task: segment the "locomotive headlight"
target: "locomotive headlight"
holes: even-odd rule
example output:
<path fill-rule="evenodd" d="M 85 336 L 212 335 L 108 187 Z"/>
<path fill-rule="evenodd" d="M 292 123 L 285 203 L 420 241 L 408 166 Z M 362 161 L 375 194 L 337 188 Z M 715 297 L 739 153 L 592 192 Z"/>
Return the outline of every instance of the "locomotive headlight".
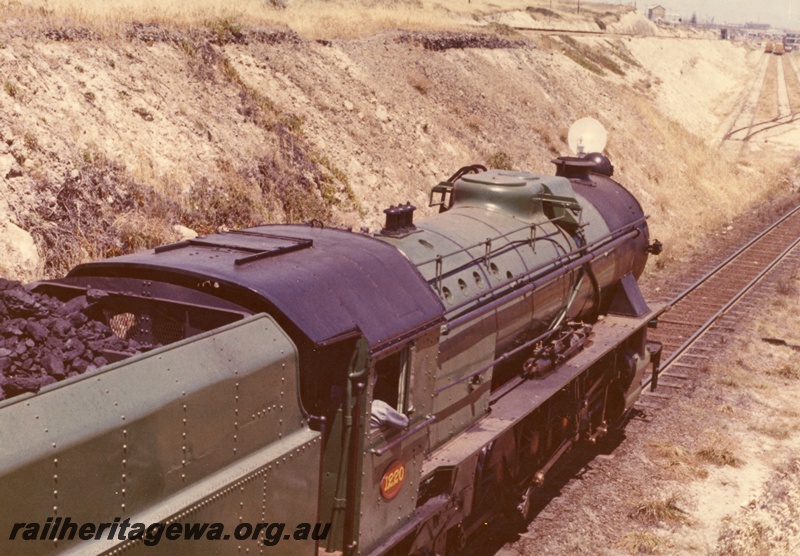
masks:
<path fill-rule="evenodd" d="M 578 120 L 571 125 L 568 132 L 568 143 L 572 153 L 582 158 L 586 153 L 597 152 L 602 152 L 607 144 L 607 133 L 603 125 L 594 118 L 586 117 Z"/>

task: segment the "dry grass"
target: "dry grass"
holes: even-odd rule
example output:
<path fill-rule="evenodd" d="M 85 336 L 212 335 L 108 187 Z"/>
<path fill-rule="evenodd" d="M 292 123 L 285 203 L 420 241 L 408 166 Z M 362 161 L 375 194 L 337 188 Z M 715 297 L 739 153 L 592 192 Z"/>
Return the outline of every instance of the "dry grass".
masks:
<path fill-rule="evenodd" d="M 487 168 L 494 169 L 501 169 L 510 170 L 514 169 L 514 162 L 512 157 L 507 153 L 503 151 L 496 151 L 487 156 L 486 161 Z"/>
<path fill-rule="evenodd" d="M 800 367 L 800 354 L 788 348 L 771 346 L 761 341 L 762 336 L 778 337 L 788 331 L 800 330 L 800 316 L 797 311 L 796 295 L 779 294 L 773 303 L 765 307 L 763 313 L 750 328 L 750 339 L 737 346 L 735 366 L 741 373 L 770 386 L 768 394 L 753 394 L 762 400 L 745 414 L 747 418 L 746 427 L 740 434 L 750 436 L 749 431 L 777 440 L 779 450 L 760 457 L 774 469 L 772 476 L 764 478 L 763 492 L 742 509 L 731 513 L 720 530 L 716 548 L 710 553 L 719 556 L 758 556 L 768 554 L 795 554 L 800 541 L 797 524 L 800 519 L 800 484 L 797 479 L 800 463 L 796 456 L 797 444 L 795 432 L 800 414 L 796 411 L 797 382 L 787 382 L 787 378 L 796 379 L 794 370 Z M 715 460 L 716 465 L 731 465 L 730 461 L 740 459 L 737 453 L 730 453 L 731 442 L 711 442 L 712 447 L 706 447 L 703 455 Z M 776 303 L 787 296 L 792 300 L 791 306 L 781 307 Z M 794 284 L 798 278 L 790 272 L 784 283 Z M 788 462 L 784 459 L 787 453 L 791 455 Z M 756 440 L 761 446 L 770 444 Z"/>
<path fill-rule="evenodd" d="M 718 466 L 724 466 L 739 467 L 743 465 L 743 460 L 736 455 L 729 447 L 715 443 L 697 451 L 695 455 L 700 461 L 711 463 Z"/>
<path fill-rule="evenodd" d="M 149 216 L 145 213 L 132 211 L 121 215 L 114 221 L 112 227 L 124 245 L 126 251 L 138 251 L 175 241 L 176 236 L 166 219 L 153 216 Z"/>
<path fill-rule="evenodd" d="M 770 56 L 764 80 L 755 115 L 755 122 L 763 122 L 768 121 L 778 116 L 777 75 L 777 66 L 778 56 Z"/>
<path fill-rule="evenodd" d="M 634 554 L 659 554 L 664 544 L 664 539 L 658 535 L 654 533 L 643 531 L 632 531 L 625 534 L 620 541 L 620 546 L 629 553 Z"/>
<path fill-rule="evenodd" d="M 0 21 L 9 18 L 49 19 L 60 26 L 66 21 L 91 28 L 103 34 L 121 33 L 122 26 L 133 21 L 195 27 L 223 20 L 251 25 L 280 25 L 290 28 L 307 39 L 354 38 L 369 36 L 382 31 L 398 29 L 435 31 L 475 27 L 475 21 L 491 14 L 506 11 L 543 10 L 561 19 L 575 18 L 575 3 L 567 1 L 531 0 L 505 0 L 501 3 L 490 0 L 336 0 L 244 0 L 234 3 L 217 0 L 118 0 L 112 3 L 99 0 L 7 0 L 0 3 Z M 613 19 L 631 8 L 627 6 L 604 5 L 604 16 Z M 487 28 L 498 34 L 513 34 L 513 30 L 506 25 L 489 23 Z M 550 6 L 562 13 L 550 11 Z"/>
<path fill-rule="evenodd" d="M 787 363 L 788 364 L 780 364 L 774 367 L 767 370 L 767 374 L 775 376 L 788 380 L 797 380 L 800 376 L 800 370 L 792 365 Z"/>
<path fill-rule="evenodd" d="M 787 57 L 781 56 L 781 62 L 783 66 L 789 102 L 793 110 L 797 110 L 800 109 L 800 81 L 795 71 L 794 66 Z"/>
<path fill-rule="evenodd" d="M 767 522 L 756 520 L 749 520 L 745 525 L 739 526 L 733 535 L 727 529 L 722 535 L 717 549 L 713 554 L 720 556 L 763 556 L 777 553 L 773 551 L 775 547 L 770 541 L 770 537 L 774 536 L 773 528 Z"/>
<path fill-rule="evenodd" d="M 758 556 L 770 554 L 797 554 L 798 530 L 797 524 L 800 519 L 800 488 L 798 488 L 797 478 L 800 471 L 800 461 L 795 457 L 777 467 L 763 493 L 746 508 L 732 515 L 720 531 L 716 548 L 711 554 L 718 556 Z"/>
<path fill-rule="evenodd" d="M 20 89 L 16 84 L 6 80 L 3 85 L 5 91 L 11 98 L 16 98 L 20 96 Z"/>
<path fill-rule="evenodd" d="M 639 504 L 630 512 L 630 517 L 647 524 L 656 525 L 660 523 L 681 524 L 689 524 L 691 521 L 689 514 L 678 506 L 678 501 L 675 496 L 671 496 L 666 499 L 652 500 Z"/>
<path fill-rule="evenodd" d="M 427 95 L 430 90 L 435 86 L 434 84 L 428 77 L 421 73 L 411 73 L 407 78 L 409 85 L 423 95 Z"/>
<path fill-rule="evenodd" d="M 679 444 L 673 443 L 667 440 L 659 440 L 651 443 L 650 446 L 655 450 L 655 457 L 652 458 L 657 464 L 667 469 L 674 478 L 681 480 L 696 478 L 704 478 L 708 475 L 707 471 L 698 465 L 696 460 L 690 450 Z"/>
<path fill-rule="evenodd" d="M 787 439 L 790 435 L 789 425 L 781 422 L 776 423 L 756 424 L 751 424 L 748 428 L 753 431 L 768 437 L 780 440 Z"/>
<path fill-rule="evenodd" d="M 257 186 L 248 182 L 236 172 L 232 170 L 221 174 L 215 181 L 201 179 L 194 183 L 189 193 L 187 209 L 181 222 L 201 234 L 213 233 L 219 230 L 243 228 L 266 222 L 269 214 Z"/>
<path fill-rule="evenodd" d="M 762 204 L 764 198 L 781 192 L 780 176 L 784 166 L 777 164 L 759 169 L 759 180 L 771 191 L 752 189 L 750 174 L 720 154 L 715 148 L 674 121 L 653 110 L 651 101 L 633 89 L 620 87 L 617 97 L 620 103 L 628 107 L 632 117 L 632 124 L 626 128 L 624 133 L 610 133 L 608 149 L 617 171 L 614 178 L 625 184 L 642 203 L 650 217 L 651 235 L 665 243 L 665 252 L 658 258 L 665 258 L 660 270 L 670 271 L 677 264 L 681 264 L 681 255 L 690 251 L 708 238 L 709 230 L 718 229 L 726 223 L 735 219 L 745 207 L 755 207 Z M 650 265 L 646 272 L 651 273 L 655 265 Z"/>
<path fill-rule="evenodd" d="M 800 292 L 800 280 L 797 273 L 794 277 L 780 283 L 777 288 L 777 293 L 782 296 L 785 296 L 791 298 L 796 298 Z"/>
<path fill-rule="evenodd" d="M 470 3 L 448 0 L 440 2 L 402 1 L 343 1 L 297 0 L 290 2 L 282 0 L 244 0 L 234 3 L 217 0 L 118 0 L 112 3 L 99 0 L 21 0 L 0 2 L 0 18 L 21 17 L 34 19 L 49 18 L 55 22 L 65 20 L 107 33 L 118 32 L 120 25 L 135 21 L 192 27 L 219 20 L 246 22 L 250 25 L 267 25 L 282 24 L 309 38 L 350 38 L 372 34 L 383 30 L 400 28 L 427 29 L 452 28 L 464 15 L 479 11 L 498 11 L 498 6 L 483 0 L 476 0 Z M 508 2 L 504 9 L 515 6 L 522 10 L 529 2 Z"/>
<path fill-rule="evenodd" d="M 596 44 L 591 46 L 582 43 L 568 35 L 560 35 L 559 38 L 565 47 L 564 53 L 574 61 L 583 67 L 599 75 L 605 75 L 605 69 L 621 76 L 625 75 L 623 69 L 608 55 L 604 51 L 611 55 L 613 51 L 601 45 Z"/>
<path fill-rule="evenodd" d="M 20 222 L 33 236 L 40 251 L 47 254 L 44 271 L 50 275 L 61 275 L 79 263 L 122 254 L 174 240 L 175 236 L 171 229 L 171 222 L 177 219 L 180 211 L 176 203 L 157 193 L 148 186 L 133 180 L 122 165 L 95 151 L 85 151 L 77 166 L 78 172 L 59 181 L 43 177 L 38 178 L 34 186 L 38 202 L 30 212 L 21 216 Z"/>

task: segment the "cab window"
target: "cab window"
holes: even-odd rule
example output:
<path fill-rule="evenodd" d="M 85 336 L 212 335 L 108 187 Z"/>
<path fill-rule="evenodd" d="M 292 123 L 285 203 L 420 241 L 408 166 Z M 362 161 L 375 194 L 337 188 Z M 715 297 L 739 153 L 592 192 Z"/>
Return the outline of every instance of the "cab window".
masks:
<path fill-rule="evenodd" d="M 378 399 L 383 401 L 393 408 L 402 413 L 407 414 L 413 411 L 413 405 L 411 393 L 413 383 L 412 360 L 412 346 L 407 346 L 401 350 L 377 362 L 376 367 L 376 380 L 373 391 L 373 399 Z"/>

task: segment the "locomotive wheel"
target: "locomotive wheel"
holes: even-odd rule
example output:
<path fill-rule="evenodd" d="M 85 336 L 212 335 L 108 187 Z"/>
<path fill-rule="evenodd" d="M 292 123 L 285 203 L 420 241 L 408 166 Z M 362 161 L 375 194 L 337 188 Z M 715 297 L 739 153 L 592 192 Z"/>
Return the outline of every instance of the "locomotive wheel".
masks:
<path fill-rule="evenodd" d="M 525 490 L 519 503 L 517 504 L 514 519 L 520 526 L 526 525 L 531 518 L 533 505 L 533 501 L 537 488 L 534 484 L 530 484 Z"/>

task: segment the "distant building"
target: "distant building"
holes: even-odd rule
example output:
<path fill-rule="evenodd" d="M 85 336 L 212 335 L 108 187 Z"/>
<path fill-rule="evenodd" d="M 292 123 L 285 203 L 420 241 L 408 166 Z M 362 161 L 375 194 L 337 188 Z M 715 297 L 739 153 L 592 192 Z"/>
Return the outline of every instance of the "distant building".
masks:
<path fill-rule="evenodd" d="M 647 16 L 649 20 L 653 21 L 664 20 L 666 16 L 666 10 L 663 6 L 659 5 L 655 5 L 647 9 Z"/>

